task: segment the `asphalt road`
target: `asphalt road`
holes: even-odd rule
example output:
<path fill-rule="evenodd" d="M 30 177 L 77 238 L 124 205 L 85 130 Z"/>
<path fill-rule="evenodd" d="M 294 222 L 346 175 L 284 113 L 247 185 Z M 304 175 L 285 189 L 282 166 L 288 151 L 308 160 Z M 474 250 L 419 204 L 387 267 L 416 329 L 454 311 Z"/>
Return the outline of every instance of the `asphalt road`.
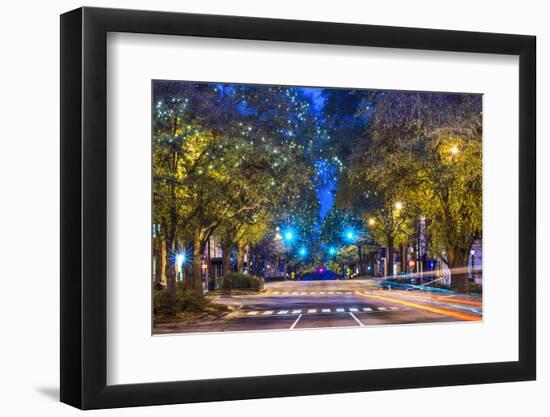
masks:
<path fill-rule="evenodd" d="M 467 321 L 475 322 L 482 319 L 481 296 L 445 295 L 421 291 L 388 290 L 378 287 L 375 280 L 351 280 L 346 281 L 289 281 L 266 284 L 264 292 L 259 294 L 223 296 L 216 297 L 213 302 L 231 305 L 234 310 L 218 319 L 188 324 L 172 323 L 155 327 L 155 333 L 190 333 L 269 330 L 293 330 L 313 328 L 360 327 L 375 325 L 387 325 Z"/>

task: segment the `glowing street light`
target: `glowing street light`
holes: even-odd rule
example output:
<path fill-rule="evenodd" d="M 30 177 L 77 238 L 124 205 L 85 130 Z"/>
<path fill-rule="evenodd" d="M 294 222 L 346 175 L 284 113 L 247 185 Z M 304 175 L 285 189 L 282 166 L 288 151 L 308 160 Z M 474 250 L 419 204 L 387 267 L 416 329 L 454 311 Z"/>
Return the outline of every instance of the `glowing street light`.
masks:
<path fill-rule="evenodd" d="M 395 207 L 398 211 L 399 210 L 403 209 L 403 205 L 402 203 L 398 201 L 398 202 L 395 203 Z"/>
<path fill-rule="evenodd" d="M 453 145 L 455 146 L 452 146 L 450 150 L 451 154 L 456 155 L 459 153 L 459 149 L 457 145 Z"/>
<path fill-rule="evenodd" d="M 301 247 L 298 252 L 299 254 L 299 256 L 303 257 L 307 255 L 307 249 L 305 247 Z"/>
<path fill-rule="evenodd" d="M 288 243 L 292 243 L 296 238 L 296 234 L 293 229 L 289 227 L 290 228 L 283 229 L 281 232 L 284 242 Z"/>
<path fill-rule="evenodd" d="M 176 256 L 176 264 L 179 266 L 180 270 L 183 264 L 184 264 L 186 260 L 185 253 L 181 253 Z"/>
<path fill-rule="evenodd" d="M 328 250 L 329 255 L 332 256 L 336 255 L 337 251 L 336 248 L 332 247 L 331 246 Z"/>
<path fill-rule="evenodd" d="M 368 221 L 369 226 L 374 226 L 376 222 L 374 218 L 369 218 Z"/>

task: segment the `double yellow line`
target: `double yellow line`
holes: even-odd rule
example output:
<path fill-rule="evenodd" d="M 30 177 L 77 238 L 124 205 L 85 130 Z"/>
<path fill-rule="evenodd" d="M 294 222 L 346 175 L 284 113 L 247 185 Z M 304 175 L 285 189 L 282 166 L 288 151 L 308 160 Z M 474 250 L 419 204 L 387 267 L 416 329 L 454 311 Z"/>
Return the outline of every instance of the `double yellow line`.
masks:
<path fill-rule="evenodd" d="M 377 299 L 407 306 L 424 310 L 468 321 L 479 321 L 483 318 L 480 316 L 472 315 L 449 310 L 416 303 L 378 295 L 363 293 L 356 291 L 356 295 L 357 294 L 364 297 Z"/>

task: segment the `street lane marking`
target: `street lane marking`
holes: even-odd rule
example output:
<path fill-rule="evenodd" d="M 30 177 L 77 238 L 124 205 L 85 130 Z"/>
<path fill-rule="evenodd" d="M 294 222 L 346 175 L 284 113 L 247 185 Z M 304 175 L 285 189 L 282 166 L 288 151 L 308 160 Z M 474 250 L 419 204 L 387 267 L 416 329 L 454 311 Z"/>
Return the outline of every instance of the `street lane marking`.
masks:
<path fill-rule="evenodd" d="M 300 314 L 302 310 L 300 309 L 296 309 L 292 311 L 292 314 Z"/>
<path fill-rule="evenodd" d="M 390 307 L 390 309 L 396 311 L 394 310 L 398 310 L 398 307 Z"/>
<path fill-rule="evenodd" d="M 476 316 L 444 309 L 429 306 L 397 299 L 388 297 L 380 296 L 372 294 L 363 294 L 357 291 L 357 294 L 362 296 L 391 302 L 401 304 L 407 306 L 425 310 L 436 313 L 464 320 L 473 321 L 479 321 L 483 318 L 480 316 Z"/>
<path fill-rule="evenodd" d="M 328 313 L 331 312 L 331 309 L 329 308 L 326 308 L 322 309 L 323 314 L 324 313 Z"/>
<path fill-rule="evenodd" d="M 317 312 L 317 309 L 308 309 L 308 314 L 315 313 Z"/>
<path fill-rule="evenodd" d="M 367 307 L 366 307 L 362 309 L 363 311 L 368 312 L 372 311 L 372 309 Z"/>
<path fill-rule="evenodd" d="M 304 292 L 300 292 L 300 295 L 305 295 L 308 293 Z"/>
<path fill-rule="evenodd" d="M 277 314 L 280 315 L 289 313 L 288 312 L 288 310 L 280 310 Z"/>
<path fill-rule="evenodd" d="M 297 292 L 292 292 L 293 295 L 300 294 Z"/>
<path fill-rule="evenodd" d="M 269 311 L 266 311 L 262 314 L 265 315 L 269 315 L 273 314 L 273 311 L 271 310 L 267 310 Z"/>
<path fill-rule="evenodd" d="M 352 294 L 352 292 L 345 292 L 345 294 Z"/>
<path fill-rule="evenodd" d="M 384 307 L 378 307 L 378 310 L 381 311 L 385 311 L 388 310 Z"/>
<path fill-rule="evenodd" d="M 363 327 L 364 326 L 362 322 L 358 320 L 358 318 L 351 312 L 349 312 L 349 313 L 354 320 L 359 324 L 359 326 Z"/>
<path fill-rule="evenodd" d="M 326 292 L 324 291 L 320 291 L 319 294 L 326 294 Z"/>
<path fill-rule="evenodd" d="M 289 295 L 289 292 L 284 292 L 281 294 L 285 295 Z"/>
<path fill-rule="evenodd" d="M 302 316 L 302 314 L 299 314 L 299 315 L 295 321 L 291 326 L 289 329 L 291 330 L 294 329 L 297 324 L 301 318 Z"/>
<path fill-rule="evenodd" d="M 337 307 L 336 312 L 341 312 L 339 313 L 345 312 L 345 309 L 343 308 L 338 308 Z"/>
<path fill-rule="evenodd" d="M 349 308 L 349 311 L 352 312 L 358 312 L 358 309 L 356 308 Z"/>
<path fill-rule="evenodd" d="M 271 293 L 274 295 L 277 295 L 281 292 L 276 291 Z"/>
<path fill-rule="evenodd" d="M 259 313 L 256 311 L 251 311 L 246 314 L 248 315 L 255 315 Z"/>

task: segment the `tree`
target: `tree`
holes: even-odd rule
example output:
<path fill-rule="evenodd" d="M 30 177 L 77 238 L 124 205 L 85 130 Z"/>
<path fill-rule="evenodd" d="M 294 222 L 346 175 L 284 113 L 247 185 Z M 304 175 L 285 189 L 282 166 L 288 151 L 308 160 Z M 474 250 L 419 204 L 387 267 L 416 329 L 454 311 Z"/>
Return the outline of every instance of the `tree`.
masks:
<path fill-rule="evenodd" d="M 474 240 L 481 237 L 481 97 L 472 95 L 383 92 L 374 92 L 364 98 L 359 113 L 369 121 L 368 133 L 362 140 L 355 143 L 350 162 L 349 181 L 366 194 L 367 200 L 378 201 L 387 214 L 382 224 L 391 226 L 393 219 L 393 206 L 399 200 L 414 213 L 426 215 L 430 220 L 428 229 L 432 239 L 431 250 L 450 266 L 456 286 L 463 290 L 466 284 L 465 274 L 459 269 L 467 264 L 467 255 Z"/>

